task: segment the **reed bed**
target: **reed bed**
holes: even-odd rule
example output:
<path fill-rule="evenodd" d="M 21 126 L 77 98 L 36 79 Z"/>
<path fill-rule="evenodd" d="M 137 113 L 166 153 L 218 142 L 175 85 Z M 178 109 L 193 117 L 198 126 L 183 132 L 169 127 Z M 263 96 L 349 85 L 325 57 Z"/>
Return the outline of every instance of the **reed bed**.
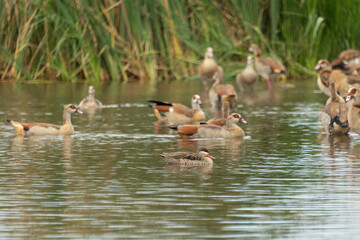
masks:
<path fill-rule="evenodd" d="M 226 79 L 233 79 L 237 71 L 243 68 L 247 54 L 247 48 L 251 42 L 259 43 L 266 54 L 278 56 L 285 63 L 291 77 L 307 74 L 314 74 L 313 68 L 319 58 L 333 59 L 342 50 L 348 48 L 356 48 L 359 35 L 357 18 L 360 14 L 359 0 L 337 1 L 315 0 L 311 1 L 283 0 L 144 0 L 104 0 L 98 1 L 76 0 L 32 0 L 0 0 L 1 31 L 0 36 L 0 79 L 30 80 L 39 79 L 74 81 L 89 80 L 93 81 L 114 80 L 126 81 L 136 79 L 153 81 L 191 79 L 197 78 L 197 66 L 203 57 L 205 49 L 211 45 L 214 49 L 216 58 L 224 68 Z"/>

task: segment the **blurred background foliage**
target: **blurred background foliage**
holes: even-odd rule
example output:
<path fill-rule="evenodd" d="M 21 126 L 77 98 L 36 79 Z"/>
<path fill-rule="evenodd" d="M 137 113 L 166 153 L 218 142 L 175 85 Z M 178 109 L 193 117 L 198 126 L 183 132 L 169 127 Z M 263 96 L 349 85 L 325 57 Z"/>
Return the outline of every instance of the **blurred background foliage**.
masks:
<path fill-rule="evenodd" d="M 314 74 L 313 69 L 319 59 L 323 58 L 333 60 L 343 49 L 356 48 L 359 37 L 358 16 L 360 16 L 359 0 L 328 1 L 324 0 L 120 0 L 101 0 L 97 1 L 81 0 L 0 0 L 1 31 L 0 36 L 0 79 L 32 80 L 39 79 L 74 81 L 133 80 L 147 80 L 151 81 L 197 79 L 197 66 L 202 60 L 206 48 L 210 46 L 214 48 L 215 58 L 224 67 L 225 79 L 233 79 L 236 73 L 244 67 L 248 47 L 251 42 L 259 43 L 265 55 L 277 56 L 287 67 L 290 78 Z"/>

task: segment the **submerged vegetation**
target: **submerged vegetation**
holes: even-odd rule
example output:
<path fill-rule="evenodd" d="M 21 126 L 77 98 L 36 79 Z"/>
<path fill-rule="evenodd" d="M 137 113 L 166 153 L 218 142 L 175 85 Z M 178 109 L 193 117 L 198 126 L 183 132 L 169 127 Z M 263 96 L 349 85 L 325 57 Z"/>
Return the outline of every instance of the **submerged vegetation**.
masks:
<path fill-rule="evenodd" d="M 316 62 L 321 58 L 334 59 L 341 50 L 348 48 L 356 48 L 360 33 L 357 29 L 360 22 L 356 20 L 359 15 L 358 0 L 338 1 L 315 0 L 311 1 L 283 0 L 175 0 L 104 0 L 98 1 L 76 0 L 35 0 L 31 1 L 21 0 L 0 0 L 1 31 L 0 36 L 0 79 L 57 79 L 74 81 L 83 79 L 108 80 L 147 79 L 151 80 L 196 78 L 198 64 L 203 57 L 205 49 L 209 46 L 214 48 L 216 58 L 223 66 L 226 78 L 234 78 L 236 72 L 244 66 L 248 47 L 251 42 L 259 43 L 265 53 L 277 55 L 284 62 L 291 76 L 302 74 L 312 74 Z"/>

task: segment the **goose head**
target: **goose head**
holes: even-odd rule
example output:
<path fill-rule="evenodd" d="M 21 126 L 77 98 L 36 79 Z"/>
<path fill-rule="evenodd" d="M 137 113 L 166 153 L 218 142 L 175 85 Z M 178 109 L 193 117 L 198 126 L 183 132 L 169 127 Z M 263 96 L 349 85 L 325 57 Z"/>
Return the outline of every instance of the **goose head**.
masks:
<path fill-rule="evenodd" d="M 209 47 L 206 49 L 205 56 L 205 58 L 213 58 L 213 48 Z"/>
<path fill-rule="evenodd" d="M 247 59 L 247 65 L 252 65 L 253 63 L 253 57 L 252 56 L 248 56 Z"/>
<path fill-rule="evenodd" d="M 89 86 L 89 87 L 88 91 L 89 95 L 94 95 L 95 94 L 95 90 L 93 86 Z"/>
<path fill-rule="evenodd" d="M 82 110 L 81 112 L 80 109 L 78 107 L 73 104 L 69 104 L 64 108 L 64 112 L 72 114 L 72 113 L 83 114 Z"/>
<path fill-rule="evenodd" d="M 198 94 L 194 94 L 196 95 L 193 95 L 191 103 L 192 103 L 192 106 L 196 105 L 197 106 L 202 104 L 202 102 L 200 96 Z"/>
<path fill-rule="evenodd" d="M 324 69 L 331 69 L 331 65 L 329 61 L 324 59 L 321 59 L 321 61 L 320 59 L 315 67 L 315 70 Z"/>
<path fill-rule="evenodd" d="M 354 87 L 353 87 L 349 89 L 346 97 L 345 102 L 349 102 L 350 100 L 354 99 L 358 92 L 358 89 Z"/>
<path fill-rule="evenodd" d="M 247 121 L 238 113 L 234 113 L 232 114 L 228 117 L 228 121 L 233 122 L 231 123 L 236 123 L 241 122 L 245 124 L 247 124 Z"/>

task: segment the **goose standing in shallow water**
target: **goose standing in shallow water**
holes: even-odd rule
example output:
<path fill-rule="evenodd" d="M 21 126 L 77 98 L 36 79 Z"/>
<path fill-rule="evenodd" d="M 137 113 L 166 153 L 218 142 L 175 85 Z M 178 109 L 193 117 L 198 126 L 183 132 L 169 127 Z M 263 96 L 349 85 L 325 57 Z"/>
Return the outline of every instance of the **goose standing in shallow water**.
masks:
<path fill-rule="evenodd" d="M 192 108 L 188 108 L 188 107 L 182 104 L 169 103 L 165 102 L 150 100 L 152 104 L 148 105 L 154 110 L 155 115 L 159 121 L 167 120 L 172 124 L 177 124 L 196 123 L 205 120 L 205 113 L 201 110 L 200 105 L 202 104 L 201 99 L 199 95 L 196 94 L 192 96 L 191 102 Z M 161 116 L 165 114 L 165 119 Z"/>
<path fill-rule="evenodd" d="M 250 56 L 248 56 L 247 59 L 247 64 L 246 68 L 236 75 L 236 82 L 241 92 L 245 91 L 246 88 L 250 88 L 253 93 L 255 85 L 256 84 L 259 78 L 259 77 L 256 71 L 254 70 L 253 65 L 253 58 Z"/>
<path fill-rule="evenodd" d="M 90 94 L 86 97 L 80 102 L 79 107 L 84 108 L 97 107 L 101 107 L 102 105 L 102 104 L 99 100 L 94 97 L 95 93 L 95 90 L 93 86 L 89 86 L 88 93 Z"/>
<path fill-rule="evenodd" d="M 214 157 L 210 155 L 207 149 L 205 148 L 201 148 L 195 153 L 182 152 L 164 153 L 159 155 L 164 159 L 165 163 L 170 165 L 189 166 L 212 166 Z"/>
<path fill-rule="evenodd" d="M 223 70 L 213 58 L 213 50 L 210 46 L 209 48 L 207 48 L 203 62 L 199 65 L 198 74 L 200 79 L 203 83 L 205 92 L 209 91 L 208 90 L 208 82 L 211 82 L 214 75 L 218 72 L 222 74 L 223 74 Z"/>
<path fill-rule="evenodd" d="M 181 137 L 207 138 L 244 138 L 245 134 L 242 128 L 241 128 L 236 124 L 240 122 L 247 124 L 246 120 L 238 113 L 232 113 L 227 119 L 224 126 L 208 124 L 202 125 L 173 125 L 168 127 L 171 129 L 176 130 Z"/>
<path fill-rule="evenodd" d="M 324 111 L 320 113 L 320 119 L 326 132 L 332 135 L 336 135 L 347 134 L 350 130 L 349 126 L 348 117 L 348 108 L 344 100 L 336 91 L 335 87 L 335 83 L 331 82 L 329 88 L 330 88 L 331 96 L 327 101 L 325 108 L 324 106 Z"/>
<path fill-rule="evenodd" d="M 213 78 L 214 83 L 210 90 L 209 91 L 209 97 L 212 107 L 220 109 L 224 101 L 228 102 L 230 107 L 233 108 L 237 100 L 237 94 L 235 89 L 233 85 L 229 84 L 223 84 L 222 80 L 222 74 L 216 73 Z"/>
<path fill-rule="evenodd" d="M 260 76 L 261 75 L 267 82 L 268 87 L 268 91 L 272 89 L 272 85 L 271 81 L 277 78 L 281 75 L 286 75 L 286 70 L 283 64 L 278 60 L 270 57 L 262 58 L 261 55 L 261 51 L 257 44 L 251 44 L 249 49 L 249 53 L 250 52 L 254 53 L 255 57 L 255 64 L 256 70 Z"/>
<path fill-rule="evenodd" d="M 63 113 L 63 123 L 61 126 L 47 123 L 22 123 L 10 120 L 7 120 L 14 128 L 18 135 L 69 135 L 74 133 L 74 129 L 71 122 L 71 115 L 72 113 L 83 114 L 79 109 L 79 108 L 72 104 L 68 104 L 70 105 L 65 106 Z"/>

